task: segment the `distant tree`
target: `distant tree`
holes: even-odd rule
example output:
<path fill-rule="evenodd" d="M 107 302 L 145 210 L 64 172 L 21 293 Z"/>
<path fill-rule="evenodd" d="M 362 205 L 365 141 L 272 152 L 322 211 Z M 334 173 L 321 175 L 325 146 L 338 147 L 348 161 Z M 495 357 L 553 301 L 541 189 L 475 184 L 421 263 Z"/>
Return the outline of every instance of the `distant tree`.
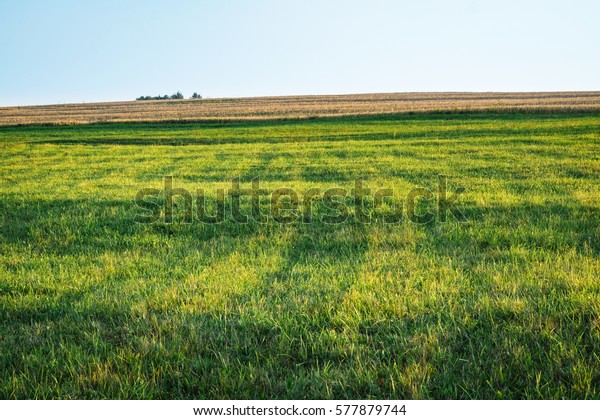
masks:
<path fill-rule="evenodd" d="M 194 92 L 192 96 L 191 95 L 191 99 L 201 99 L 202 97 L 201 95 L 195 92 Z"/>
<path fill-rule="evenodd" d="M 172 95 L 166 95 L 160 96 L 162 95 L 152 96 L 141 96 L 135 99 L 138 100 L 158 100 L 179 99 L 184 99 L 184 95 L 179 91 L 178 92 Z"/>

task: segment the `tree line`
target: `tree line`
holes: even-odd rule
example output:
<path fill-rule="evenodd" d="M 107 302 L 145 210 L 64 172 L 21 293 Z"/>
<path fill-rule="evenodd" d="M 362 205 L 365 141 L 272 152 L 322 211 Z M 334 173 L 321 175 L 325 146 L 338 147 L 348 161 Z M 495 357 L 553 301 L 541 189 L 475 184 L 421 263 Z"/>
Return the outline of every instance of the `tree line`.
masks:
<path fill-rule="evenodd" d="M 154 96 L 141 96 L 135 99 L 138 100 L 158 100 L 179 99 L 184 99 L 184 95 L 179 91 L 174 94 L 170 95 L 166 95 L 160 96 L 162 95 Z M 195 92 L 194 92 L 190 99 L 201 99 L 202 97 L 201 95 Z"/>

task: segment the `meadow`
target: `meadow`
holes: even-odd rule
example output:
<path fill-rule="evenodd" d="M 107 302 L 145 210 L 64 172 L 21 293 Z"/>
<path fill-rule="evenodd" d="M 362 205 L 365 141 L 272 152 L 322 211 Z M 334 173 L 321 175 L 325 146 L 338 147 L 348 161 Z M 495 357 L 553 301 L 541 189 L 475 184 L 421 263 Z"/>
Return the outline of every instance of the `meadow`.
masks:
<path fill-rule="evenodd" d="M 47 126 L 0 126 L 0 398 L 110 398 L 156 399 L 335 398 L 339 399 L 472 398 L 600 399 L 600 113 L 582 111 L 529 113 L 508 110 L 491 112 L 436 112 L 291 120 L 124 123 Z M 437 217 L 423 224 L 406 217 L 393 224 L 382 223 L 375 209 L 368 224 L 351 217 L 341 223 L 254 221 L 243 224 L 227 219 L 217 224 L 185 223 L 177 209 L 173 222 L 135 223 L 137 191 L 146 188 L 162 189 L 168 175 L 176 188 L 203 189 L 214 205 L 218 188 L 227 188 L 237 176 L 245 187 L 258 177 L 266 190 L 352 189 L 359 178 L 373 189 L 387 187 L 399 198 L 418 187 L 436 192 L 439 174 L 447 175 L 449 191 L 461 192 L 456 203 L 465 219 Z M 419 200 L 421 212 L 435 207 L 435 200 Z M 242 201 L 242 212 L 250 212 L 250 202 Z"/>

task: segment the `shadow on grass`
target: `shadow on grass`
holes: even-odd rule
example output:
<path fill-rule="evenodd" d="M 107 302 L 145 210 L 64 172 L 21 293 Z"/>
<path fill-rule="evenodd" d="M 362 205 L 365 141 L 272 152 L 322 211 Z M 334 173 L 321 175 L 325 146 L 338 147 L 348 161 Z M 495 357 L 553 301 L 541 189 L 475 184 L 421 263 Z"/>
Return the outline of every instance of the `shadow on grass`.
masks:
<path fill-rule="evenodd" d="M 221 123 L 209 122 L 151 123 L 120 123 L 65 126 L 0 127 L 0 135 L 18 135 L 23 141 L 35 143 L 73 145 L 200 145 L 303 142 L 326 141 L 330 142 L 355 140 L 364 141 L 394 141 L 452 140 L 469 141 L 486 137 L 498 141 L 528 141 L 533 137 L 541 138 L 548 136 L 559 136 L 567 138 L 593 132 L 596 125 L 592 122 L 575 126 L 544 126 L 543 122 L 562 121 L 568 115 L 569 121 L 598 115 L 594 113 L 567 113 L 563 114 L 499 112 L 491 113 L 443 113 L 332 117 L 304 120 L 240 121 Z M 501 128 L 481 128 L 477 123 L 486 121 L 503 123 L 538 122 L 538 126 L 509 126 Z M 373 130 L 366 132 L 338 132 L 334 129 L 339 125 L 343 131 L 347 131 L 348 123 L 362 126 L 372 126 Z M 407 129 L 406 123 L 416 127 L 421 123 L 427 126 L 421 130 Z M 398 124 L 387 127 L 383 130 L 377 128 L 383 123 Z M 296 131 L 279 133 L 273 128 Z M 297 127 L 305 127 L 311 134 L 306 134 Z M 441 129 L 447 124 L 454 129 Z M 143 137 L 138 136 L 140 132 L 146 133 Z"/>
<path fill-rule="evenodd" d="M 187 238 L 191 243 L 195 241 L 202 242 L 222 237 L 245 237 L 261 234 L 276 234 L 283 229 L 293 228 L 299 236 L 294 251 L 306 250 L 312 235 L 318 249 L 342 248 L 345 241 L 349 244 L 358 238 L 357 249 L 363 247 L 363 240 L 369 230 L 369 224 L 358 223 L 350 218 L 347 222 L 331 225 L 321 224 L 319 212 L 313 217 L 314 223 L 306 225 L 299 224 L 281 225 L 273 222 L 240 224 L 228 219 L 224 223 L 211 225 L 198 222 L 183 224 L 176 210 L 173 225 L 160 222 L 152 224 L 138 224 L 133 222 L 135 215 L 141 211 L 132 200 L 29 200 L 16 197 L 5 197 L 0 203 L 0 237 L 5 244 L 17 246 L 28 245 L 43 252 L 88 254 L 121 251 L 139 246 L 140 235 L 161 235 L 167 238 Z M 436 220 L 424 226 L 431 234 L 430 241 L 423 245 L 454 253 L 460 253 L 465 250 L 483 251 L 492 248 L 502 249 L 517 245 L 527 248 L 538 248 L 553 251 L 567 248 L 586 249 L 600 255 L 600 211 L 597 207 L 575 203 L 570 204 L 549 203 L 545 205 L 532 204 L 509 206 L 478 207 L 468 206 L 461 208 L 467 222 L 459 235 L 444 237 L 440 230 L 434 228 L 441 224 Z M 352 229 L 351 237 L 335 239 L 331 245 L 327 239 L 349 225 Z M 241 214 L 250 214 L 249 203 L 242 203 Z M 226 202 L 226 214 L 230 214 L 230 204 Z M 448 215 L 450 224 L 455 222 L 452 216 Z"/>
<path fill-rule="evenodd" d="M 519 141 L 529 143 L 535 141 L 537 145 L 544 141 L 539 139 L 551 136 L 561 136 L 566 139 L 588 134 L 592 128 L 587 126 L 574 128 L 557 127 L 525 129 L 467 129 L 443 130 L 428 130 L 424 132 L 416 132 L 404 131 L 398 132 L 388 131 L 373 133 L 321 134 L 312 134 L 308 136 L 291 135 L 287 136 L 264 136 L 248 137 L 241 135 L 237 137 L 196 137 L 178 136 L 174 138 L 149 137 L 137 138 L 130 138 L 126 133 L 121 137 L 87 137 L 78 139 L 70 138 L 34 140 L 30 143 L 66 145 L 113 146 L 117 145 L 126 146 L 178 146 L 244 144 L 272 144 L 318 142 L 376 141 L 400 141 L 408 145 L 424 145 L 423 141 L 430 140 L 436 143 L 440 141 L 459 141 L 464 144 L 477 140 L 477 146 L 483 140 L 490 144 L 514 143 Z"/>
<path fill-rule="evenodd" d="M 427 244 L 442 253 L 449 253 L 457 255 L 471 251 L 478 253 L 493 249 L 503 250 L 518 246 L 528 249 L 538 249 L 552 252 L 573 248 L 582 253 L 600 256 L 600 208 L 576 203 L 570 205 L 550 203 L 546 205 L 531 204 L 523 205 L 480 207 L 469 207 L 461 209 L 467 222 L 463 233 L 446 239 L 433 229 L 431 233 L 430 240 Z"/>
<path fill-rule="evenodd" d="M 197 243 L 234 237 L 247 240 L 260 235 L 270 238 L 287 233 L 290 239 L 280 251 L 282 262 L 253 289 L 232 299 L 230 313 L 180 312 L 178 307 L 135 309 L 109 285 L 96 284 L 74 290 L 37 290 L 31 285 L 18 289 L 2 285 L 0 358 L 2 397 L 153 398 L 412 398 L 572 398 L 597 397 L 600 384 L 596 349 L 598 313 L 582 304 L 556 308 L 554 315 L 537 312 L 535 306 L 525 311 L 495 304 L 482 308 L 463 302 L 457 307 L 443 306 L 435 313 L 418 313 L 381 320 L 361 319 L 357 326 L 345 324 L 335 317 L 341 299 L 357 278 L 356 270 L 366 258 L 370 226 L 361 224 L 292 226 L 258 225 L 239 226 L 221 225 L 206 227 L 171 225 L 138 226 L 131 222 L 133 204 L 127 201 L 21 200 L 6 197 L 0 204 L 2 246 L 11 249 L 30 248 L 42 255 L 95 255 L 143 248 L 152 253 L 168 244 L 170 260 L 185 259 L 186 253 L 198 251 Z M 550 204 L 514 207 L 468 208 L 466 225 L 455 225 L 452 237 L 432 225 L 418 226 L 426 235 L 415 244 L 417 252 L 455 258 L 467 266 L 494 251 L 518 247 L 556 251 L 572 248 L 598 256 L 600 249 L 597 207 Z M 579 362 L 595 368 L 596 374 L 582 382 L 573 369 Z M 419 345 L 433 330 L 440 344 L 433 350 Z M 30 294 L 45 297 L 11 304 L 7 299 Z M 424 369 L 413 384 L 401 379 L 418 368 Z M 563 302 L 569 299 L 567 288 L 555 287 Z M 162 241 L 145 243 L 142 235 L 159 236 Z M 108 366 L 105 376 L 96 374 L 98 366 Z M 542 296 L 532 296 L 532 304 L 543 302 Z M 538 373 L 542 379 L 536 389 L 535 381 Z"/>

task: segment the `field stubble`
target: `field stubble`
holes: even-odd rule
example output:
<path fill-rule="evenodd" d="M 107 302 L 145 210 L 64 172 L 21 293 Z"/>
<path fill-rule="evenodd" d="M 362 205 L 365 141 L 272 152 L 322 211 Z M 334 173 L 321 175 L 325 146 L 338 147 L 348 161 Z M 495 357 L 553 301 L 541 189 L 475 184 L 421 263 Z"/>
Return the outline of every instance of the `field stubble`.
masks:
<path fill-rule="evenodd" d="M 487 112 L 494 111 L 545 112 L 600 111 L 600 92 L 549 92 L 527 93 L 457 93 L 411 93 L 272 97 L 145 101 L 56 105 L 25 107 L 0 107 L 0 125 L 55 124 L 76 124 L 122 122 L 178 122 L 252 120 L 302 119 L 308 118 L 430 112 L 483 111 Z"/>

